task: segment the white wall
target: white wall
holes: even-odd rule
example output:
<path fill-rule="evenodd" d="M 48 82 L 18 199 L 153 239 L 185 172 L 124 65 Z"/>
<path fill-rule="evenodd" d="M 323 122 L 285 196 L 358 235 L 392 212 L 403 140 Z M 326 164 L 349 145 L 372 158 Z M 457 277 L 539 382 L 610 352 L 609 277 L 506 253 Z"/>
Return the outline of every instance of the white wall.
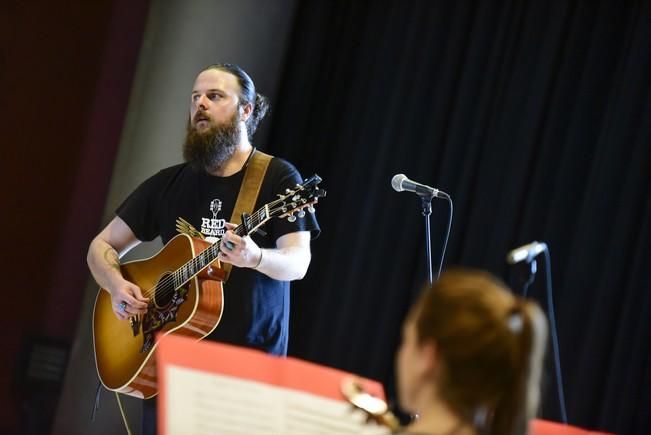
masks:
<path fill-rule="evenodd" d="M 104 224 L 113 217 L 113 211 L 120 203 L 141 181 L 161 168 L 181 161 L 181 146 L 188 114 L 189 93 L 196 74 L 205 66 L 217 62 L 239 63 L 255 81 L 257 91 L 269 97 L 273 107 L 286 49 L 292 26 L 296 0 L 152 0 L 125 123 L 107 201 Z M 114 395 L 104 390 L 95 422 L 91 423 L 89 419 L 95 397 L 97 378 L 92 351 L 91 320 L 97 287 L 91 282 L 86 290 L 83 308 L 54 427 L 53 434 L 114 434 L 125 433 Z M 126 397 L 123 401 L 133 433 L 140 434 L 140 400 Z M 147 256 L 161 247 L 159 242 L 136 248 L 129 257 Z M 263 146 L 271 119 L 263 122 L 253 142 Z"/>

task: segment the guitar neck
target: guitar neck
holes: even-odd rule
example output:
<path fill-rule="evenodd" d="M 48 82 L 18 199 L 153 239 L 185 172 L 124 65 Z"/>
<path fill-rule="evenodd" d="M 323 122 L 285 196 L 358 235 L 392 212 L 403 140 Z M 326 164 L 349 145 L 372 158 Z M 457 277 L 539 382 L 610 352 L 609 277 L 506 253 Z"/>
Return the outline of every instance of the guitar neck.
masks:
<path fill-rule="evenodd" d="M 306 213 L 302 210 L 307 207 L 309 211 L 314 212 L 312 204 L 316 203 L 319 197 L 325 196 L 325 191 L 317 187 L 322 178 L 315 174 L 301 185 L 297 185 L 295 189 L 287 189 L 284 195 L 278 194 L 279 198 L 266 204 L 251 215 L 242 214 L 242 223 L 232 231 L 240 237 L 252 234 L 271 218 L 276 217 L 282 218 L 287 216 L 291 223 L 296 220 L 292 213 L 299 211 L 299 218 Z M 220 251 L 221 239 L 189 261 L 173 273 L 174 285 L 178 288 L 216 260 Z"/>
<path fill-rule="evenodd" d="M 203 251 L 182 266 L 173 273 L 174 286 L 177 288 L 181 286 L 215 261 L 219 255 L 221 243 L 221 238 L 208 248 Z M 268 215 L 268 205 L 265 205 L 250 216 L 245 216 L 245 221 L 236 227 L 232 232 L 241 237 L 255 233 L 266 221 L 270 219 Z"/>

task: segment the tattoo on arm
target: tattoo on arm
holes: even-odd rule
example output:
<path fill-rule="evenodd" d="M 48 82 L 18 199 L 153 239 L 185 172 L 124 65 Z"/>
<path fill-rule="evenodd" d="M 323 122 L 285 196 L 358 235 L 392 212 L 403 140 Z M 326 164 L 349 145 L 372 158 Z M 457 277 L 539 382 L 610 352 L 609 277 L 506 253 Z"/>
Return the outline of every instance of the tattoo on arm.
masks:
<path fill-rule="evenodd" d="M 109 266 L 119 271 L 120 271 L 120 266 L 117 254 L 115 250 L 109 246 L 104 253 L 104 258 Z"/>

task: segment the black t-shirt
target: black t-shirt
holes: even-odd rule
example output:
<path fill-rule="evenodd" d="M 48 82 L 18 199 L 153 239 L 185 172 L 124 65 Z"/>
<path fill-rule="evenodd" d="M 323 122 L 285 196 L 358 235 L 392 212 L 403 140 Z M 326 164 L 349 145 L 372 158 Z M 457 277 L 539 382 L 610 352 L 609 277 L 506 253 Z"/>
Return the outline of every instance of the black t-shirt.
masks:
<path fill-rule="evenodd" d="M 229 177 L 212 176 L 204 171 L 196 171 L 186 163 L 164 169 L 142 183 L 117 209 L 116 214 L 124 220 L 140 241 L 150 241 L 160 235 L 164 244 L 176 235 L 176 221 L 180 216 L 208 237 L 220 238 L 225 232 L 224 223 L 230 220 L 244 174 L 244 169 Z M 289 315 L 289 282 L 275 280 L 252 269 L 233 267 L 229 279 L 224 285 L 224 308 L 221 321 L 209 338 L 227 343 L 255 348 L 277 355 L 286 355 L 288 339 Z M 260 190 L 254 211 L 277 198 L 278 194 L 303 182 L 300 174 L 290 163 L 278 158 L 272 158 Z M 276 240 L 283 235 L 298 231 L 310 231 L 314 239 L 321 231 L 313 214 L 306 213 L 305 217 L 292 223 L 284 219 L 273 218 L 261 228 L 267 234 L 253 233 L 252 238 L 261 248 L 275 248 Z"/>

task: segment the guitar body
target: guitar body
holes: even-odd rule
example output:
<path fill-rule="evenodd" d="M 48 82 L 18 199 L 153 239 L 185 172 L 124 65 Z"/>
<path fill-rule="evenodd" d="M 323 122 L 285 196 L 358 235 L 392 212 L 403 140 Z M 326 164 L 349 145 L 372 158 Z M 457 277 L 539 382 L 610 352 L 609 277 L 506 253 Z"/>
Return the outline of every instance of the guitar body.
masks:
<path fill-rule="evenodd" d="M 218 325 L 223 311 L 223 284 L 226 274 L 217 260 L 221 239 L 212 244 L 202 239 L 191 237 L 184 229 L 197 231 L 181 218 L 176 227 L 181 233 L 172 239 L 155 255 L 148 259 L 125 263 L 120 268 L 124 278 L 138 286 L 149 300 L 146 314 L 134 316 L 127 320 L 120 320 L 114 315 L 110 293 L 100 288 L 96 300 L 93 315 L 93 339 L 96 367 L 100 381 L 107 389 L 145 399 L 155 396 L 158 391 L 155 351 L 159 340 L 172 333 L 181 335 L 199 340 L 211 333 Z M 286 218 L 291 222 L 304 215 L 304 209 L 314 213 L 313 205 L 327 193 L 317 185 L 323 180 L 316 174 L 293 189 L 288 189 L 275 200 L 266 204 L 251 215 L 242 215 L 242 223 L 232 231 L 241 237 L 252 234 L 266 222 L 274 217 Z"/>
<path fill-rule="evenodd" d="M 217 260 L 177 289 L 171 284 L 170 274 L 192 259 L 209 246 L 208 242 L 180 233 L 168 242 L 156 255 L 150 258 L 126 263 L 121 266 L 123 276 L 140 287 L 146 297 L 150 297 L 150 308 L 146 314 L 134 317 L 130 320 L 119 320 L 113 312 L 111 298 L 108 290 L 100 289 L 96 299 L 93 316 L 93 336 L 96 365 L 99 378 L 107 389 L 141 398 L 151 398 L 158 393 L 155 353 L 158 339 L 162 336 L 172 333 L 194 338 L 198 340 L 209 334 L 218 326 L 223 310 L 223 285 L 224 274 Z"/>

